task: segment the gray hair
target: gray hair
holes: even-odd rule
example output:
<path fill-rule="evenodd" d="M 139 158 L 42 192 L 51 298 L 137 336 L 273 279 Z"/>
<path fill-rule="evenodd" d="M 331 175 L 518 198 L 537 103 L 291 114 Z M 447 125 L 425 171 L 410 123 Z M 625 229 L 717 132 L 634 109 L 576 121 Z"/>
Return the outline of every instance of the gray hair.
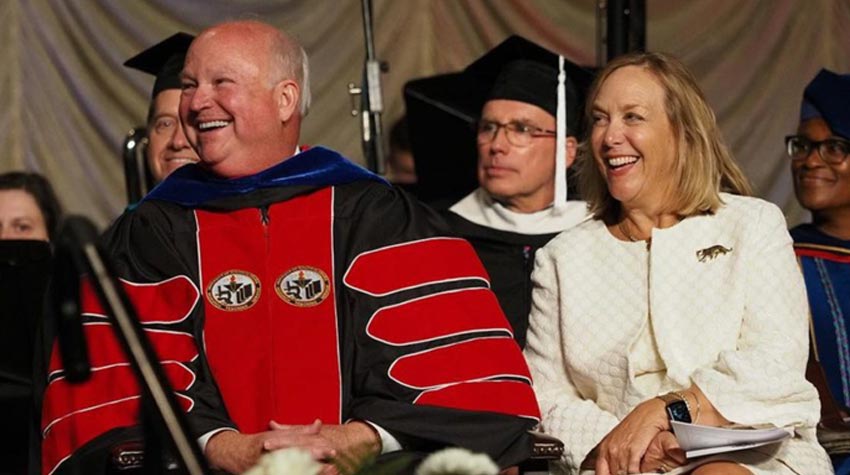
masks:
<path fill-rule="evenodd" d="M 309 80 L 309 63 L 307 54 L 303 47 L 294 39 L 281 30 L 280 34 L 273 45 L 272 54 L 275 65 L 272 76 L 275 81 L 287 78 L 294 79 L 298 85 L 300 93 L 299 110 L 302 117 L 307 115 L 311 102 L 311 96 Z"/>

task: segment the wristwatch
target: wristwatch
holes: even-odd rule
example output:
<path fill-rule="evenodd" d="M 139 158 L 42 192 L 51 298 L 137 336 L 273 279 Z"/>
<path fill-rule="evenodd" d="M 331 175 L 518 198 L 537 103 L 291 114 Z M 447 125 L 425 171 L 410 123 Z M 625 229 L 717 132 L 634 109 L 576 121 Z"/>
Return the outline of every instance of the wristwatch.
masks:
<path fill-rule="evenodd" d="M 666 411 L 668 416 L 668 420 L 687 423 L 691 423 L 692 419 L 690 413 L 690 407 L 687 401 L 680 396 L 674 393 L 669 393 L 667 394 L 659 395 L 658 398 L 665 402 L 666 406 Z"/>

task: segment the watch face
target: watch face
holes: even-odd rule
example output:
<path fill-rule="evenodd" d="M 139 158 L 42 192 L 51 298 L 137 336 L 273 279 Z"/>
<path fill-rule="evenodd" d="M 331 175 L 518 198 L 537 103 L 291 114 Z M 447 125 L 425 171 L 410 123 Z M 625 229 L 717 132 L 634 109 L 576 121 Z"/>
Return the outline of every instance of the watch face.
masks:
<path fill-rule="evenodd" d="M 687 405 L 684 401 L 679 400 L 669 403 L 666 407 L 666 409 L 670 420 L 680 422 L 691 423 L 691 417 Z"/>

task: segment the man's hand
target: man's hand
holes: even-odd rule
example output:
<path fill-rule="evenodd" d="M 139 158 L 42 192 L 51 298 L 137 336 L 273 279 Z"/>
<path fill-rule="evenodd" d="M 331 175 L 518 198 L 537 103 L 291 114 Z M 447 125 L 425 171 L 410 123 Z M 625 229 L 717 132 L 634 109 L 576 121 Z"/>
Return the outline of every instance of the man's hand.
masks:
<path fill-rule="evenodd" d="M 381 450 L 381 439 L 372 427 L 362 421 L 353 421 L 346 424 L 338 425 L 318 425 L 309 426 L 316 428 L 319 439 L 332 448 L 332 453 L 316 460 L 327 462 L 330 458 L 335 458 L 335 462 L 346 468 L 357 469 L 348 465 L 360 463 L 365 459 L 380 454 Z M 275 430 L 282 431 L 297 431 L 307 426 L 289 426 L 271 422 L 270 427 Z M 288 441 L 281 439 L 269 440 L 267 450 L 273 450 L 291 445 L 276 445 L 280 443 L 287 443 Z M 313 446 L 307 447 L 298 444 L 299 447 L 309 448 L 314 458 L 318 456 Z M 305 438 L 304 442 L 316 442 Z"/>
<path fill-rule="evenodd" d="M 316 461 L 325 462 L 335 457 L 337 452 L 332 442 L 323 434 L 325 426 L 318 419 L 309 425 L 286 425 L 271 421 L 269 425 L 271 431 L 266 433 L 271 435 L 263 440 L 263 451 L 271 451 L 292 447 L 296 447 L 309 452 Z"/>
<path fill-rule="evenodd" d="M 322 473 L 335 473 L 335 468 L 332 462 L 342 453 L 342 462 L 359 461 L 363 458 L 379 454 L 381 447 L 380 438 L 373 429 L 364 422 L 356 421 L 342 425 L 324 425 L 317 419 L 312 425 L 286 425 L 270 422 L 270 431 L 253 434 L 242 434 L 231 431 L 224 431 L 212 436 L 206 447 L 206 455 L 212 466 L 235 474 L 242 473 L 255 464 L 262 453 L 292 447 L 296 447 L 309 452 L 315 460 L 327 464 Z"/>
<path fill-rule="evenodd" d="M 224 431 L 215 435 L 209 440 L 205 451 L 208 459 L 212 466 L 236 474 L 242 473 L 255 464 L 260 456 L 265 452 L 288 447 L 297 447 L 307 451 L 318 461 L 326 461 L 335 457 L 336 452 L 327 439 L 320 435 L 322 428 L 322 423 L 318 420 L 310 425 L 298 425 L 284 426 L 272 422 L 272 430 L 253 434 L 243 434 L 232 431 Z"/>
<path fill-rule="evenodd" d="M 673 433 L 668 431 L 661 432 L 652 440 L 640 465 L 640 472 L 666 472 L 674 468 L 684 465 L 687 461 L 685 455 Z"/>
<path fill-rule="evenodd" d="M 243 434 L 233 431 L 222 431 L 210 438 L 205 448 L 205 454 L 211 466 L 234 474 L 242 473 L 255 464 L 259 457 L 263 452 L 263 442 L 261 438 L 262 434 Z"/>
<path fill-rule="evenodd" d="M 625 475 L 629 473 L 640 473 L 640 466 L 649 445 L 660 433 L 665 431 L 670 427 L 665 412 L 665 404 L 661 399 L 653 398 L 638 405 L 613 429 L 602 440 L 597 447 L 597 456 L 595 466 L 596 475 Z"/>

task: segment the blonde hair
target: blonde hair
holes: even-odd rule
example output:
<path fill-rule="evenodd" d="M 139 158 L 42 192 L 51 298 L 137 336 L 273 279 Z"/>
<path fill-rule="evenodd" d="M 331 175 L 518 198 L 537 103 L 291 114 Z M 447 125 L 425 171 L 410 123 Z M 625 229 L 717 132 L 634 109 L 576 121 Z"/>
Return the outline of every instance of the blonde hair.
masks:
<path fill-rule="evenodd" d="M 670 211 L 682 217 L 715 212 L 723 203 L 719 195 L 721 191 L 741 195 L 752 195 L 751 186 L 742 171 L 734 161 L 720 133 L 714 113 L 708 104 L 694 77 L 679 60 L 668 54 L 653 52 L 639 52 L 621 56 L 608 63 L 598 75 L 590 89 L 585 110 L 588 136 L 592 133 L 592 117 L 593 105 L 602 86 L 614 71 L 627 66 L 642 67 L 654 76 L 664 91 L 666 112 L 676 138 L 677 150 L 674 167 L 675 181 L 673 187 L 676 192 Z M 605 178 L 594 161 L 588 138 L 582 146 L 578 167 L 579 188 L 582 196 L 588 203 L 595 218 L 611 218 L 620 209 L 620 203 L 610 195 Z"/>

